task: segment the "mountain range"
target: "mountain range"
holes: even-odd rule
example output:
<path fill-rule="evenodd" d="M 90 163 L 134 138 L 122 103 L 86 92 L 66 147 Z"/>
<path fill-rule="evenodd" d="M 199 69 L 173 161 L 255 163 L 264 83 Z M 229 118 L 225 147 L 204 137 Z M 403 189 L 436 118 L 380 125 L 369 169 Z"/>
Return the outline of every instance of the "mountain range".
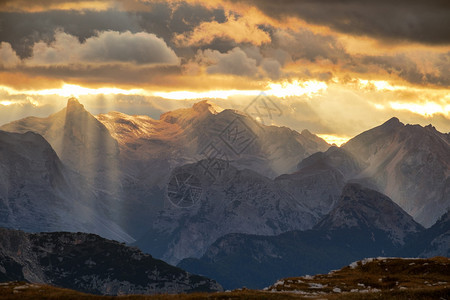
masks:
<path fill-rule="evenodd" d="M 346 185 L 334 209 L 310 230 L 302 231 L 292 231 L 274 236 L 234 234 L 225 235 L 212 244 L 200 259 L 189 258 L 180 262 L 178 266 L 189 271 L 201 274 L 217 280 L 227 289 L 236 288 L 243 285 L 250 288 L 262 288 L 282 277 L 294 276 L 323 273 L 349 264 L 353 261 L 367 257 L 388 256 L 397 254 L 401 252 L 407 239 L 422 231 L 423 227 L 385 195 L 357 184 L 353 183 Z"/>
<path fill-rule="evenodd" d="M 46 118 L 29 117 L 3 125 L 0 130 L 21 133 L 32 131 L 41 135 L 49 142 L 63 163 L 76 172 L 84 176 L 92 184 L 92 189 L 101 201 L 95 200 L 97 205 L 128 233 L 135 238 L 141 236 L 151 224 L 147 221 L 153 218 L 165 205 L 165 191 L 171 172 L 175 167 L 205 159 L 210 159 L 211 147 L 217 149 L 213 155 L 218 158 L 225 158 L 233 165 L 243 168 L 248 168 L 267 176 L 274 176 L 286 172 L 295 167 L 296 162 L 318 151 L 328 149 L 328 143 L 307 131 L 299 133 L 284 127 L 272 127 L 261 125 L 245 114 L 232 110 L 224 110 L 206 101 L 200 102 L 189 109 L 181 109 L 161 115 L 158 121 L 146 116 L 129 116 L 116 112 L 100 115 L 94 118 L 76 99 L 70 98 L 65 109 Z M 250 141 L 243 146 L 233 145 L 227 140 L 225 131 L 230 124 L 240 132 L 245 128 L 244 139 Z"/>
<path fill-rule="evenodd" d="M 44 118 L 30 117 L 2 125 L 0 131 L 0 226 L 34 232 L 64 231 L 93 233 L 136 246 L 155 257 L 195 273 L 206 275 L 217 280 L 226 288 L 243 286 L 260 287 L 273 283 L 277 278 L 328 271 L 364 257 L 382 255 L 416 256 L 449 255 L 448 210 L 450 206 L 450 134 L 438 132 L 433 126 L 406 125 L 394 118 L 351 139 L 340 147 L 330 145 L 307 130 L 298 132 L 285 127 L 263 125 L 245 113 L 229 109 L 223 109 L 208 101 L 198 102 L 190 108 L 174 110 L 161 115 L 159 120 L 144 116 L 132 116 L 117 112 L 93 116 L 76 99 L 71 98 L 63 110 Z"/>
<path fill-rule="evenodd" d="M 247 169 L 239 170 L 232 166 L 227 167 L 215 182 L 204 170 L 201 164 L 226 164 L 224 160 L 212 161 L 203 160 L 198 163 L 185 165 L 174 170 L 174 176 L 180 177 L 184 174 L 189 174 L 198 179 L 201 194 L 192 206 L 186 207 L 169 206 L 157 216 L 152 228 L 135 245 L 171 263 L 176 263 L 185 257 L 200 257 L 215 240 L 228 233 L 240 233 L 273 235 L 292 230 L 303 230 L 311 228 L 323 215 L 317 212 L 319 203 L 307 202 L 300 198 L 294 197 L 281 187 L 278 182 Z M 319 186 L 320 182 L 313 186 L 319 188 L 322 194 L 331 199 L 339 192 L 339 186 Z M 311 183 L 297 181 L 306 189 L 311 188 Z"/>

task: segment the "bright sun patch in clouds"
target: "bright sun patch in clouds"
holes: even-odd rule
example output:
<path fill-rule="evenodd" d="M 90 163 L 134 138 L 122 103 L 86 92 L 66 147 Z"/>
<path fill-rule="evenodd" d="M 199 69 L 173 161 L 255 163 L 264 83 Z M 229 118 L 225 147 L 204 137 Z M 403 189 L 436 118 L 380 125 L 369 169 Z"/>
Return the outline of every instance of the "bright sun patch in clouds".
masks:
<path fill-rule="evenodd" d="M 78 97 L 88 95 L 135 95 L 154 96 L 174 100 L 188 100 L 209 98 L 210 99 L 226 99 L 235 96 L 258 96 L 262 92 L 259 90 L 217 90 L 201 92 L 185 91 L 161 92 L 152 92 L 142 89 L 129 89 L 131 90 L 116 88 L 100 88 L 94 89 L 72 84 L 64 84 L 61 88 L 57 89 L 32 90 L 24 91 L 18 91 L 5 86 L 0 88 L 5 90 L 12 95 L 22 94 L 29 95 L 58 95 L 64 97 Z M 327 89 L 326 83 L 315 81 L 308 81 L 301 83 L 298 80 L 291 83 L 287 82 L 279 83 L 268 83 L 268 89 L 263 92 L 267 95 L 282 98 L 306 95 L 310 96 L 319 92 Z"/>
<path fill-rule="evenodd" d="M 7 106 L 11 105 L 15 103 L 14 101 L 4 100 L 2 101 L 0 101 L 0 105 Z"/>
<path fill-rule="evenodd" d="M 189 100 L 209 98 L 212 99 L 226 99 L 233 96 L 258 96 L 261 92 L 257 90 L 214 90 L 216 91 L 198 92 L 183 91 L 165 92 L 157 92 L 151 93 L 155 96 L 173 100 Z"/>
<path fill-rule="evenodd" d="M 341 136 L 325 134 L 317 134 L 320 138 L 324 139 L 327 143 L 331 144 L 335 144 L 338 146 L 340 146 L 345 143 L 349 140 L 351 139 L 351 137 L 345 136 Z"/>
<path fill-rule="evenodd" d="M 391 91 L 400 90 L 405 90 L 408 89 L 404 86 L 394 86 L 389 83 L 389 82 L 382 80 L 368 80 L 358 79 L 358 81 L 360 88 L 374 88 L 378 91 L 383 90 Z"/>
<path fill-rule="evenodd" d="M 291 83 L 290 82 L 276 83 L 269 83 L 268 86 L 270 89 L 266 91 L 266 94 L 275 96 L 281 98 L 306 95 L 310 96 L 326 90 L 328 86 L 326 83 L 314 80 L 302 82 L 296 80 Z"/>
<path fill-rule="evenodd" d="M 307 95 L 311 96 L 327 89 L 327 84 L 323 82 L 313 80 L 302 82 L 295 80 L 293 82 L 271 83 L 267 83 L 267 89 L 263 91 L 265 94 L 271 96 L 282 98 Z M 213 99 L 226 99 L 233 96 L 257 96 L 263 92 L 259 90 L 213 90 L 215 91 L 197 92 L 185 91 L 163 92 L 154 92 L 153 95 L 164 98 L 173 100 L 200 99 L 208 98 Z"/>
<path fill-rule="evenodd" d="M 127 95 L 146 95 L 149 93 L 142 89 L 131 89 L 129 90 L 117 88 L 99 88 L 95 89 L 83 87 L 78 85 L 70 84 L 64 84 L 61 88 L 57 89 L 53 89 L 33 90 L 20 91 L 4 86 L 0 86 L 0 89 L 7 91 L 11 95 L 17 95 L 21 94 L 26 95 L 38 95 L 42 96 L 51 95 L 56 95 L 64 97 L 78 97 L 88 95 L 116 95 L 120 94 Z"/>
<path fill-rule="evenodd" d="M 432 102 L 424 103 L 426 104 L 407 103 L 391 102 L 390 105 L 393 109 L 398 110 L 406 110 L 425 116 L 432 116 L 432 115 L 440 113 L 445 115 L 449 115 L 450 113 L 450 104 L 445 105 L 440 105 L 436 103 Z"/>

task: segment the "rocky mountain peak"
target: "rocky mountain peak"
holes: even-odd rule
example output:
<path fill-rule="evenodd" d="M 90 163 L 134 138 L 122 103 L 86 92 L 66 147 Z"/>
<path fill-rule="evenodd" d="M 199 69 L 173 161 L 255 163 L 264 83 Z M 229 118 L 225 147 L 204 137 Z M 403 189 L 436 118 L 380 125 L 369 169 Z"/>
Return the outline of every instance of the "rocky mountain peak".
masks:
<path fill-rule="evenodd" d="M 393 128 L 405 126 L 404 125 L 397 117 L 393 117 L 381 125 L 383 127 L 393 127 Z"/>
<path fill-rule="evenodd" d="M 376 230 L 381 230 L 389 233 L 392 240 L 400 244 L 404 243 L 404 238 L 409 234 L 417 232 L 424 228 L 414 221 L 413 218 L 404 211 L 388 197 L 374 190 L 369 189 L 359 184 L 353 183 L 349 183 L 344 188 L 340 198 L 335 208 L 320 222 L 315 227 L 315 229 L 324 230 L 333 230 L 353 228 Z"/>
<path fill-rule="evenodd" d="M 204 100 L 194 104 L 191 108 L 183 108 L 168 112 L 164 113 L 160 116 L 160 120 L 169 123 L 173 124 L 177 124 L 184 127 L 190 124 L 195 120 L 202 119 L 212 115 L 216 115 L 224 110 L 208 100 Z"/>
<path fill-rule="evenodd" d="M 77 98 L 73 97 L 72 97 L 68 99 L 67 100 L 67 107 L 69 107 L 74 106 L 72 107 L 80 106 L 84 108 L 84 105 L 79 102 Z"/>
<path fill-rule="evenodd" d="M 333 168 L 338 170 L 347 178 L 351 178 L 362 170 L 362 164 L 350 153 L 344 149 L 336 146 L 332 146 L 325 152 L 318 152 L 306 158 L 299 163 L 297 167 L 299 171 L 300 170 L 309 168 L 310 169 L 314 169 Z"/>
<path fill-rule="evenodd" d="M 73 97 L 71 98 L 69 98 L 67 102 L 67 109 L 68 111 L 72 111 L 85 110 L 84 105 L 83 105 L 79 102 L 77 98 Z"/>
<path fill-rule="evenodd" d="M 309 130 L 305 129 L 301 131 L 301 134 L 307 136 L 313 136 L 313 135 Z"/>
<path fill-rule="evenodd" d="M 448 173 L 450 157 L 449 155 L 450 143 L 447 135 L 439 132 L 430 126 L 424 127 L 417 124 L 409 124 L 405 125 L 396 118 L 392 119 L 379 126 L 362 133 L 348 141 L 342 148 L 348 151 L 361 162 L 367 165 L 359 177 L 370 177 L 377 189 L 385 194 L 423 225 L 428 227 L 434 224 L 448 206 L 450 199 L 448 191 Z"/>
<path fill-rule="evenodd" d="M 196 111 L 201 113 L 204 112 L 208 111 L 213 114 L 216 114 L 222 112 L 224 109 L 217 105 L 207 100 L 204 100 L 194 104 L 192 108 Z"/>

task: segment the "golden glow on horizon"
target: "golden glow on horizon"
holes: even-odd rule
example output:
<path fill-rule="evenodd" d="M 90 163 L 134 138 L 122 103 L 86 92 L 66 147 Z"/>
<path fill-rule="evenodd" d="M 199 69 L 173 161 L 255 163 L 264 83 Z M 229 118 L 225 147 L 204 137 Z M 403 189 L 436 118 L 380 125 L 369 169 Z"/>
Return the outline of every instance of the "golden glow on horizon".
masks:
<path fill-rule="evenodd" d="M 376 109 L 381 110 L 385 109 L 385 107 L 383 105 L 375 103 L 372 103 Z"/>
<path fill-rule="evenodd" d="M 92 95 L 135 95 L 147 97 L 151 96 L 174 100 L 219 99 L 227 99 L 234 96 L 255 97 L 261 94 L 261 90 L 216 90 L 199 92 L 189 91 L 174 91 L 170 92 L 152 91 L 140 88 L 138 89 L 127 89 L 111 87 L 99 88 L 89 88 L 74 84 L 70 84 L 64 83 L 61 88 L 57 88 L 37 90 L 18 90 L 5 86 L 0 86 L 0 90 L 4 90 L 8 95 L 25 95 L 28 102 L 35 106 L 39 106 L 39 102 L 33 99 L 32 96 L 47 96 L 54 95 L 64 97 L 76 97 Z M 410 87 L 399 85 L 393 85 L 387 81 L 381 80 L 367 80 L 355 78 L 347 85 L 335 78 L 330 86 L 341 86 L 346 88 L 382 92 L 408 92 L 413 91 L 424 96 L 416 102 L 412 102 L 401 100 L 387 101 L 384 103 L 371 102 L 375 109 L 380 110 L 388 109 L 399 110 L 406 110 L 424 116 L 431 116 L 435 114 L 443 114 L 447 116 L 450 114 L 450 98 L 446 90 L 427 89 L 415 87 Z M 263 91 L 266 95 L 281 98 L 296 97 L 303 96 L 312 97 L 323 92 L 328 90 L 328 85 L 324 82 L 313 80 L 304 81 L 294 80 L 295 81 L 275 82 L 269 82 Z M 6 99 L 0 101 L 0 105 L 7 106 L 24 101 L 17 101 Z M 330 140 L 337 144 L 342 143 L 340 139 L 332 140 L 330 135 Z"/>
<path fill-rule="evenodd" d="M 323 82 L 313 80 L 302 82 L 296 80 L 292 82 L 287 81 L 280 83 L 267 83 L 267 89 L 263 91 L 266 95 L 281 98 L 306 95 L 311 96 L 327 89 L 327 84 Z M 198 92 L 183 91 L 165 92 L 157 92 L 151 93 L 155 96 L 173 100 L 188 100 L 208 98 L 213 99 L 226 99 L 233 96 L 258 96 L 262 92 L 259 90 L 214 90 L 216 91 Z"/>
<path fill-rule="evenodd" d="M 0 105 L 7 106 L 11 105 L 15 103 L 14 101 L 4 100 L 2 101 L 0 101 Z"/>
<path fill-rule="evenodd" d="M 279 98 L 283 98 L 295 96 L 299 96 L 306 95 L 310 96 L 326 90 L 328 88 L 327 83 L 313 80 L 302 82 L 296 80 L 291 83 L 290 82 L 276 83 L 268 83 L 269 90 L 265 91 L 266 94 L 278 97 Z"/>
<path fill-rule="evenodd" d="M 145 94 L 145 91 L 141 89 L 134 89 L 128 90 L 116 88 L 99 88 L 95 89 L 82 87 L 77 85 L 68 84 L 64 84 L 61 89 L 56 89 L 44 90 L 38 93 L 40 95 L 51 95 L 56 94 L 65 97 L 72 97 L 70 96 L 77 97 L 87 95 L 98 95 L 105 94 L 103 95 L 114 94 L 132 95 L 141 94 Z"/>
<path fill-rule="evenodd" d="M 432 116 L 432 115 L 440 113 L 445 115 L 449 115 L 450 113 L 450 104 L 445 105 L 440 105 L 436 103 L 430 102 L 424 104 L 408 103 L 390 102 L 391 109 L 392 108 L 396 110 L 407 110 L 412 112 L 418 114 L 425 116 Z"/>
<path fill-rule="evenodd" d="M 190 100 L 207 98 L 214 99 L 226 99 L 233 96 L 255 96 L 259 95 L 262 91 L 254 90 L 214 90 L 216 91 L 198 92 L 183 91 L 165 92 L 157 92 L 151 93 L 155 96 L 173 100 Z"/>
<path fill-rule="evenodd" d="M 363 88 L 367 88 L 374 87 L 377 91 L 384 90 L 394 91 L 397 90 L 404 90 L 407 88 L 403 86 L 392 86 L 389 82 L 382 80 L 368 80 L 358 79 L 359 86 Z"/>
<path fill-rule="evenodd" d="M 340 146 L 348 141 L 352 137 L 342 136 L 333 135 L 325 134 L 318 134 L 316 135 L 323 139 L 328 143 L 331 144 L 335 144 L 340 147 Z"/>
<path fill-rule="evenodd" d="M 129 90 L 117 88 L 99 88 L 95 89 L 83 87 L 78 85 L 70 84 L 63 84 L 62 88 L 56 89 L 33 90 L 23 91 L 18 91 L 8 87 L 4 86 L 0 86 L 0 89 L 4 89 L 11 95 L 23 94 L 26 95 L 38 95 L 42 96 L 49 95 L 56 95 L 64 97 L 78 97 L 88 95 L 109 95 L 113 94 L 116 95 L 120 94 L 127 95 L 149 95 L 149 93 L 142 89 L 131 89 Z"/>

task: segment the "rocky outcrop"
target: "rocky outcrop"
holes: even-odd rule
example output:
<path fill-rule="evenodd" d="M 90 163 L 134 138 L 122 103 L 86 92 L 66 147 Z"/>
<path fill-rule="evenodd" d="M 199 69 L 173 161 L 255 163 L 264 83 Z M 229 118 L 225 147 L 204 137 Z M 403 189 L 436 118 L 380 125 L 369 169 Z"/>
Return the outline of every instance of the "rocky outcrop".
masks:
<path fill-rule="evenodd" d="M 215 282 L 205 277 L 190 274 L 178 268 L 169 265 L 146 254 L 135 248 L 130 248 L 121 243 L 104 239 L 94 234 L 60 232 L 50 233 L 29 234 L 19 231 L 0 229 L 0 281 L 23 280 L 34 283 L 45 283 L 89 293 L 110 295 L 207 292 L 218 291 L 222 290 L 221 286 Z"/>

